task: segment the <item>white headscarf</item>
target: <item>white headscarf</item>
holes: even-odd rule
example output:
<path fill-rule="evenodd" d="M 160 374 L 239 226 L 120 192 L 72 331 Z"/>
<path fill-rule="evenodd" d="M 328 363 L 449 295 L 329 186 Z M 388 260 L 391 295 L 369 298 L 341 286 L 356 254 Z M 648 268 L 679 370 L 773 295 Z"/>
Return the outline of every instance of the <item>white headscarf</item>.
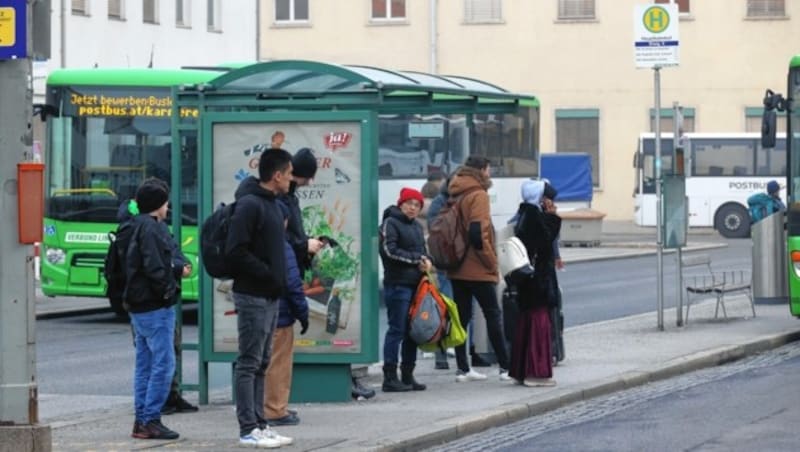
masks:
<path fill-rule="evenodd" d="M 543 194 L 545 186 L 545 182 L 538 180 L 527 180 L 522 183 L 521 190 L 521 196 L 524 202 L 540 208 L 540 204 Z"/>

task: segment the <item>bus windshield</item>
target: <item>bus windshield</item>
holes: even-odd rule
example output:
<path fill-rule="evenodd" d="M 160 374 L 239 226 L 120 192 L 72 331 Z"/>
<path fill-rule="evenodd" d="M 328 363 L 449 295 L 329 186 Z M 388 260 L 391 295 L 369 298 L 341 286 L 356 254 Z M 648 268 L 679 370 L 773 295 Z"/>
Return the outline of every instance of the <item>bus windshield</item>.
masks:
<path fill-rule="evenodd" d="M 169 89 L 149 88 L 81 87 L 50 87 L 48 100 L 53 101 L 60 111 L 60 116 L 48 118 L 48 155 L 45 214 L 49 219 L 88 222 L 116 223 L 119 205 L 134 196 L 136 188 L 144 178 L 157 177 L 169 183 L 171 163 L 171 101 Z M 196 224 L 196 140 L 188 139 L 183 147 L 181 163 L 183 169 L 181 195 L 191 203 L 184 202 L 184 224 Z"/>

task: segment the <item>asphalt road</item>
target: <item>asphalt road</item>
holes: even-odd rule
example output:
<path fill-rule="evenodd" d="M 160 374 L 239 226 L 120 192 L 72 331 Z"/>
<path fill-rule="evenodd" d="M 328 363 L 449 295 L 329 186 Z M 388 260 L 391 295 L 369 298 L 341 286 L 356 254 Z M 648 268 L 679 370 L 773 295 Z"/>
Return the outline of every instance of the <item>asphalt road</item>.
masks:
<path fill-rule="evenodd" d="M 794 451 L 798 449 L 796 427 L 800 421 L 800 393 L 797 389 L 797 376 L 800 371 L 800 343 L 795 342 L 774 350 L 726 365 L 707 369 L 569 406 L 546 414 L 487 431 L 432 449 L 436 451 L 519 451 L 540 450 L 553 452 L 570 451 L 702 451 L 707 452 Z"/>

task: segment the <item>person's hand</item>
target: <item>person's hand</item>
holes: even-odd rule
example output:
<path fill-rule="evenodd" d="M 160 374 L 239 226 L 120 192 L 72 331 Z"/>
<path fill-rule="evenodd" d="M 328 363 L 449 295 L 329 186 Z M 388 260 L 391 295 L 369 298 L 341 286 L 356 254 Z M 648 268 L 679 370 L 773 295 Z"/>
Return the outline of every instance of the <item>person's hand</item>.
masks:
<path fill-rule="evenodd" d="M 543 210 L 547 213 L 555 214 L 557 210 L 556 206 L 552 200 L 548 198 L 544 198 L 543 201 Z"/>
<path fill-rule="evenodd" d="M 419 270 L 423 272 L 429 272 L 432 268 L 432 263 L 427 257 L 423 256 L 421 259 L 419 266 Z"/>
<path fill-rule="evenodd" d="M 303 319 L 300 319 L 301 328 L 300 335 L 304 335 L 307 331 L 309 326 L 309 322 L 307 317 Z"/>
<path fill-rule="evenodd" d="M 188 277 L 191 273 L 192 268 L 191 264 L 186 263 L 183 267 L 182 273 L 182 277 Z"/>
<path fill-rule="evenodd" d="M 562 259 L 561 258 L 557 258 L 555 261 L 555 266 L 557 270 L 564 270 L 565 266 L 565 265 Z"/>
<path fill-rule="evenodd" d="M 309 238 L 308 241 L 308 253 L 311 254 L 315 254 L 319 252 L 325 244 L 323 242 L 315 238 Z"/>

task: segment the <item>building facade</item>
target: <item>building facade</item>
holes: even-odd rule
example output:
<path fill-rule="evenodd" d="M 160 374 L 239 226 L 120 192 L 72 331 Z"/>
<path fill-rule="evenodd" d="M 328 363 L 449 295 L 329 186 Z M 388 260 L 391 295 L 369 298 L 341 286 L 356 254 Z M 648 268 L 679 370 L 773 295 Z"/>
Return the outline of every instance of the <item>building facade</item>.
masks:
<path fill-rule="evenodd" d="M 541 101 L 541 152 L 588 151 L 593 157 L 594 208 L 608 214 L 608 219 L 631 220 L 633 213 L 634 170 L 632 163 L 639 133 L 654 130 L 654 71 L 634 67 L 634 9 L 639 4 L 670 2 L 666 0 L 427 0 L 260 0 L 260 59 L 304 59 L 467 76 L 484 80 L 516 92 L 535 94 Z M 791 56 L 800 53 L 800 2 L 783 0 L 680 0 L 680 66 L 661 69 L 662 130 L 672 131 L 671 113 L 666 111 L 677 100 L 684 108 L 686 131 L 709 132 L 760 131 L 761 101 L 766 88 L 785 91 L 787 66 Z"/>

